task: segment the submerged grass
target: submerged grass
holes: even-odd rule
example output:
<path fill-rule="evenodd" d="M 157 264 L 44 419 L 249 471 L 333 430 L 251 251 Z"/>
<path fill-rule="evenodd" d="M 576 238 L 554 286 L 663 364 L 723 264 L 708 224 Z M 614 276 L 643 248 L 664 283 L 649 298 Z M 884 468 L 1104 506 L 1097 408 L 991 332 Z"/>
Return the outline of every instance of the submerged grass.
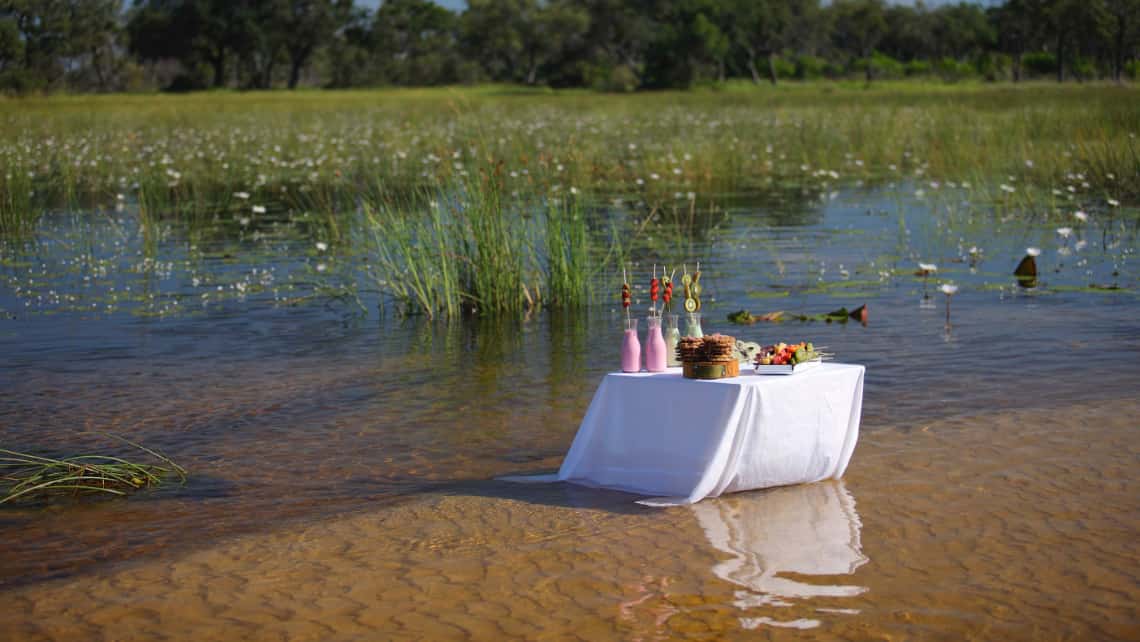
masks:
<path fill-rule="evenodd" d="M 122 496 L 131 491 L 161 484 L 167 477 L 174 475 L 181 481 L 186 481 L 186 471 L 164 455 L 121 437 L 111 436 L 161 461 L 163 465 L 138 463 L 110 455 L 81 455 L 63 458 L 52 458 L 0 448 L 0 504 L 41 499 L 62 494 L 105 494 Z"/>

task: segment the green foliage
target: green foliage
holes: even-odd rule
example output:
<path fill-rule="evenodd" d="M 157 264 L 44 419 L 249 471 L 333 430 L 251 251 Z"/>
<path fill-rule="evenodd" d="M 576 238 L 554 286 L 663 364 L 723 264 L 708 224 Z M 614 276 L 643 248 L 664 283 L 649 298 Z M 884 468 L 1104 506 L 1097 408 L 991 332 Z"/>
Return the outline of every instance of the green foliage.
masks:
<path fill-rule="evenodd" d="M 806 55 L 802 55 L 795 58 L 795 67 L 794 78 L 802 80 L 812 80 L 821 78 L 825 75 L 829 75 L 829 63 L 825 59 L 814 56 Z"/>
<path fill-rule="evenodd" d="M 904 72 L 907 77 L 922 77 L 931 75 L 933 69 L 933 65 L 929 61 L 916 59 L 908 62 L 904 65 Z"/>
<path fill-rule="evenodd" d="M 968 63 L 959 61 L 949 57 L 944 57 L 935 63 L 934 68 L 939 77 L 948 82 L 954 82 L 962 80 L 972 76 L 975 71 L 973 66 Z"/>
<path fill-rule="evenodd" d="M 1047 76 L 1055 73 L 1057 69 L 1057 62 L 1054 54 L 1047 52 L 1035 52 L 1024 55 L 1022 59 L 1022 66 L 1027 74 L 1033 76 Z"/>

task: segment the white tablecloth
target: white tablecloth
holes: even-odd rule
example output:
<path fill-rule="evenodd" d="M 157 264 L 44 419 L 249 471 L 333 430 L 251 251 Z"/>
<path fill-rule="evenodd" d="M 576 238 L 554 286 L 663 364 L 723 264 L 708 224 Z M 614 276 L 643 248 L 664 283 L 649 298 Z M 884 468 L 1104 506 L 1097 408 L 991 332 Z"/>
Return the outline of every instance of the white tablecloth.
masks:
<path fill-rule="evenodd" d="M 676 367 L 662 373 L 608 373 L 596 392 L 558 474 L 557 480 L 660 497 L 641 502 L 652 505 L 688 504 L 729 492 L 810 482 L 843 476 L 858 438 L 865 367 L 858 365 L 827 363 L 790 375 L 757 375 L 746 369 L 739 377 L 708 381 L 684 379 Z"/>

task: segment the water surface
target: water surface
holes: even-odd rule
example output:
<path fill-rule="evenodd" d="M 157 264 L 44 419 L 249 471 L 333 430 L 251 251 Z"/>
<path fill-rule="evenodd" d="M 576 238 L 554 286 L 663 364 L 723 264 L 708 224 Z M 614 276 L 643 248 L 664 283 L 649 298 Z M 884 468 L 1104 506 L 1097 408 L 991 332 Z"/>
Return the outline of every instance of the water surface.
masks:
<path fill-rule="evenodd" d="M 867 369 L 862 439 L 844 481 L 738 495 L 666 511 L 641 508 L 625 494 L 568 487 L 520 488 L 491 480 L 500 474 L 556 470 L 600 378 L 617 365 L 618 298 L 576 312 L 540 311 L 525 319 L 445 324 L 378 314 L 375 295 L 360 291 L 361 308 L 340 289 L 360 257 L 351 247 L 318 248 L 303 226 L 207 233 L 174 222 L 146 230 L 127 212 L 59 214 L 46 218 L 34 243 L 5 245 L 0 266 L 0 415 L 4 448 L 64 453 L 114 447 L 91 430 L 119 433 L 167 453 L 192 472 L 189 483 L 110 502 L 68 501 L 0 510 L 3 637 L 59 638 L 127 632 L 130 637 L 361 637 L 535 637 L 599 639 L 745 638 L 757 632 L 825 637 L 1136 638 L 1139 568 L 1134 397 L 1140 378 L 1135 219 L 1119 212 L 1093 212 L 1088 223 L 993 216 L 946 187 L 917 197 L 913 187 L 852 191 L 782 201 L 753 195 L 723 200 L 680 235 L 665 228 L 634 248 L 642 291 L 652 261 L 702 261 L 706 329 L 762 342 L 808 339 Z M 871 311 L 868 325 L 793 321 L 736 328 L 723 319 L 731 311 L 818 313 L 862 304 Z M 1028 245 L 1042 248 L 1038 288 L 1019 288 L 1010 274 Z M 947 325 L 942 282 L 959 284 Z M 940 266 L 926 282 L 913 274 L 919 260 Z"/>

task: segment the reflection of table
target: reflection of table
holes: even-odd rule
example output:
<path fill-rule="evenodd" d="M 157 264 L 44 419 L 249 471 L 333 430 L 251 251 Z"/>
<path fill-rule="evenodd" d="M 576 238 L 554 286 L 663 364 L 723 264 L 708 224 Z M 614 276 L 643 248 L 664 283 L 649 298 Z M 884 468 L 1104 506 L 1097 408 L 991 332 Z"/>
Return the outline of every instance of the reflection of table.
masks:
<path fill-rule="evenodd" d="M 828 363 L 791 375 L 758 375 L 748 372 L 733 378 L 711 381 L 685 380 L 677 367 L 663 373 L 607 374 L 596 392 L 558 475 L 558 480 L 666 498 L 643 503 L 684 504 L 730 492 L 838 478 L 844 473 L 856 444 L 861 413 L 864 366 Z"/>
<path fill-rule="evenodd" d="M 866 591 L 865 587 L 842 583 L 838 576 L 850 575 L 868 561 L 861 548 L 861 525 L 854 499 L 839 480 L 833 483 L 803 485 L 729 497 L 717 502 L 702 502 L 691 507 L 711 544 L 728 556 L 713 567 L 715 575 L 744 588 L 736 593 L 734 603 L 739 608 L 749 610 L 749 617 L 740 618 L 744 628 L 756 628 L 761 625 L 798 628 L 813 628 L 822 624 L 818 619 L 778 617 L 777 607 L 810 606 L 816 598 L 836 598 L 856 596 Z M 859 613 L 854 609 L 840 609 L 817 606 L 819 613 Z M 818 576 L 803 582 L 801 576 Z"/>

